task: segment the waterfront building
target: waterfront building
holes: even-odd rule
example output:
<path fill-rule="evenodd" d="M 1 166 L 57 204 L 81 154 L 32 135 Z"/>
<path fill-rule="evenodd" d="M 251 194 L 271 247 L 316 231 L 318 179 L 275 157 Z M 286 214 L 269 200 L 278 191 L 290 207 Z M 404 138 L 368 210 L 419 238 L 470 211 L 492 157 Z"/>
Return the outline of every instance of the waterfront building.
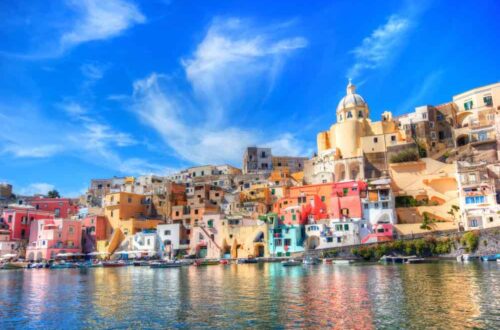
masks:
<path fill-rule="evenodd" d="M 49 198 L 41 196 L 36 196 L 32 197 L 26 198 L 26 204 L 32 205 L 36 210 L 44 211 L 53 213 L 55 218 L 66 218 L 77 214 L 79 207 L 76 202 L 72 199 L 68 198 Z"/>
<path fill-rule="evenodd" d="M 360 236 L 360 221 L 344 220 L 338 220 L 330 219 L 328 220 L 322 220 L 316 223 L 306 225 L 305 228 L 306 240 L 305 245 L 308 250 L 316 249 L 331 248 L 354 245 L 357 245 L 361 243 Z"/>
<path fill-rule="evenodd" d="M 363 97 L 355 93 L 356 87 L 349 81 L 346 95 L 340 101 L 337 107 L 336 114 L 337 122 L 331 126 L 329 130 L 318 134 L 317 139 L 317 155 L 305 163 L 304 180 L 307 184 L 313 184 L 370 178 L 377 178 L 387 171 L 388 160 L 393 154 L 397 154 L 402 150 L 415 147 L 413 142 L 408 143 L 405 132 L 401 130 L 390 112 L 383 112 L 381 122 L 372 122 L 369 118 L 369 108 Z"/>
<path fill-rule="evenodd" d="M 199 257 L 218 258 L 222 257 L 228 258 L 269 257 L 268 240 L 268 224 L 264 221 L 251 219 L 236 215 L 228 216 L 220 214 L 205 214 L 202 223 L 193 228 L 193 233 L 191 242 L 191 253 Z"/>
<path fill-rule="evenodd" d="M 134 235 L 129 237 L 131 244 L 129 244 L 130 249 L 127 250 L 134 252 L 136 257 L 143 257 L 147 256 L 151 257 L 157 255 L 162 249 L 162 243 L 159 236 L 157 234 L 156 229 L 151 229 L 149 230 L 144 230 L 140 232 L 135 233 Z"/>
<path fill-rule="evenodd" d="M 20 240 L 25 240 L 29 239 L 30 235 L 31 224 L 35 221 L 42 219 L 49 219 L 54 218 L 54 213 L 46 211 L 37 210 L 34 206 L 28 205 L 24 205 L 10 204 L 7 209 L 3 209 L 1 215 L 0 220 L 7 226 L 10 231 L 10 239 L 15 241 Z"/>
<path fill-rule="evenodd" d="M 81 218 L 82 228 L 82 252 L 86 254 L 97 251 L 97 241 L 106 240 L 108 231 L 110 231 L 110 224 L 105 216 L 101 215 L 87 214 Z"/>
<path fill-rule="evenodd" d="M 460 214 L 461 218 L 459 224 L 462 229 L 468 230 L 489 228 L 493 227 L 500 226 L 500 204 L 499 206 L 500 195 L 495 186 L 500 170 L 500 165 L 488 165 L 485 161 L 477 163 L 471 163 L 460 161 L 456 162 L 457 170 L 457 177 L 460 202 Z"/>
<path fill-rule="evenodd" d="M 19 255 L 20 249 L 20 242 L 19 240 L 15 241 L 11 239 L 10 230 L 8 229 L 0 229 L 0 257 L 8 254 L 12 254 Z"/>
<path fill-rule="evenodd" d="M 160 254 L 173 258 L 178 255 L 187 254 L 189 247 L 190 242 L 188 230 L 180 223 L 173 223 L 169 224 L 159 224 L 157 227 L 157 234 L 159 238 L 160 242 Z"/>
<path fill-rule="evenodd" d="M 270 256 L 274 257 L 289 256 L 293 253 L 304 252 L 304 242 L 305 240 L 304 225 L 298 224 L 292 224 L 288 225 L 282 222 L 276 213 L 270 213 L 260 217 L 260 219 L 266 222 L 269 226 L 268 243 Z"/>
<path fill-rule="evenodd" d="M 60 254 L 65 254 L 69 253 L 74 254 L 81 253 L 81 244 L 82 232 L 81 221 L 76 219 L 59 219 L 43 219 L 33 222 L 31 225 L 29 244 L 26 251 L 26 256 L 27 260 L 37 260 L 37 261 L 54 259 Z"/>
<path fill-rule="evenodd" d="M 109 227 L 106 240 L 102 240 L 97 242 L 99 252 L 113 253 L 119 246 L 122 242 L 126 241 L 127 236 L 131 236 L 140 231 L 150 229 L 156 229 L 157 225 L 163 221 L 159 219 L 153 218 L 147 216 L 148 206 L 145 195 L 125 192 L 119 192 L 115 193 L 111 193 L 105 196 L 105 205 L 104 212 L 110 226 Z"/>

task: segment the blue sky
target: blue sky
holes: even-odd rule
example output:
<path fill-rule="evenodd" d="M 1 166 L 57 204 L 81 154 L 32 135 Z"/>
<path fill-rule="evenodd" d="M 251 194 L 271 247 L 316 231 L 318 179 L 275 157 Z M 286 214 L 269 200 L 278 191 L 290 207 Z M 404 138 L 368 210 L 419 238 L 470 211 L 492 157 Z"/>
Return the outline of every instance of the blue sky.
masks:
<path fill-rule="evenodd" d="M 84 0 L 19 2 L 6 0 L 0 3 L 0 180 L 12 183 L 17 193 L 38 193 L 54 187 L 66 195 L 77 195 L 87 188 L 90 179 L 146 173 L 168 174 L 177 169 L 198 164 L 225 163 L 241 166 L 242 151 L 248 145 L 272 146 L 275 154 L 310 156 L 314 151 L 317 132 L 327 129 L 334 121 L 336 105 L 345 92 L 347 78 L 351 77 L 370 107 L 372 120 L 379 120 L 382 111 L 389 110 L 396 115 L 411 111 L 417 105 L 447 103 L 454 94 L 499 80 L 499 21 L 500 3 L 496 1 L 337 1 L 333 2 L 275 1 L 180 1 Z"/>

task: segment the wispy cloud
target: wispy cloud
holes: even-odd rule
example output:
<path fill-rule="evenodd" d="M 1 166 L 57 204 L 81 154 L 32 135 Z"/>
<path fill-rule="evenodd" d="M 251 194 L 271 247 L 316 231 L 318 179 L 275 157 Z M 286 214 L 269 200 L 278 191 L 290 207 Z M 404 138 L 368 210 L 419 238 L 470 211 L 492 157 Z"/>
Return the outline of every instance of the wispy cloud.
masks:
<path fill-rule="evenodd" d="M 361 44 L 351 51 L 355 58 L 355 62 L 352 67 L 348 70 L 347 77 L 354 79 L 359 78 L 364 71 L 376 69 L 386 65 L 398 52 L 399 48 L 403 43 L 404 39 L 412 25 L 410 18 L 404 17 L 397 15 L 391 15 L 386 23 L 376 28 L 369 36 L 364 39 Z"/>
<path fill-rule="evenodd" d="M 144 123 L 157 131 L 164 141 L 180 158 L 196 164 L 217 163 L 228 163 L 239 164 L 244 148 L 250 145 L 272 145 L 277 153 L 295 154 L 304 152 L 303 144 L 296 140 L 292 134 L 286 133 L 267 134 L 244 127 L 240 127 L 224 122 L 238 107 L 238 99 L 244 99 L 249 90 L 255 90 L 255 84 L 270 85 L 279 73 L 275 68 L 276 64 L 282 65 L 286 56 L 308 44 L 303 37 L 282 37 L 283 32 L 272 28 L 256 28 L 247 22 L 239 19 L 215 19 L 192 56 L 182 60 L 187 79 L 194 91 L 194 97 L 187 93 L 179 93 L 173 88 L 171 78 L 165 75 L 153 73 L 147 77 L 134 83 L 131 109 Z"/>
<path fill-rule="evenodd" d="M 67 0 L 63 3 L 66 5 L 67 16 L 72 18 L 56 23 L 62 27 L 50 32 L 52 35 L 50 39 L 36 38 L 41 44 L 31 45 L 38 51 L 28 51 L 13 53 L 12 52 L 0 51 L 0 55 L 25 60 L 35 60 L 59 57 L 63 55 L 71 49 L 81 44 L 89 42 L 110 39 L 119 36 L 134 25 L 141 24 L 146 22 L 146 18 L 137 5 L 130 1 L 126 0 Z M 95 75 L 97 72 L 88 72 Z M 29 17 L 26 19 L 30 20 L 33 18 Z"/>
<path fill-rule="evenodd" d="M 265 80 L 272 82 L 279 73 L 279 69 L 286 56 L 295 50 L 307 46 L 307 40 L 301 36 L 289 37 L 283 37 L 283 26 L 261 27 L 254 27 L 251 22 L 237 18 L 222 19 L 217 17 L 210 26 L 204 38 L 198 45 L 192 56 L 182 60 L 186 76 L 198 97 L 209 103 L 212 110 L 209 120 L 218 121 L 234 100 L 242 96 L 248 87 Z"/>
<path fill-rule="evenodd" d="M 119 35 L 124 31 L 133 25 L 146 22 L 146 18 L 140 11 L 135 4 L 122 0 L 108 0 L 104 1 L 98 0 L 70 0 L 69 5 L 80 15 L 73 27 L 62 35 L 60 41 L 63 49 L 70 48 L 85 42 L 108 39 Z"/>
<path fill-rule="evenodd" d="M 100 79 L 104 76 L 104 72 L 105 70 L 103 67 L 96 64 L 88 63 L 81 65 L 80 69 L 84 77 L 85 77 L 90 80 L 95 81 L 99 80 Z"/>

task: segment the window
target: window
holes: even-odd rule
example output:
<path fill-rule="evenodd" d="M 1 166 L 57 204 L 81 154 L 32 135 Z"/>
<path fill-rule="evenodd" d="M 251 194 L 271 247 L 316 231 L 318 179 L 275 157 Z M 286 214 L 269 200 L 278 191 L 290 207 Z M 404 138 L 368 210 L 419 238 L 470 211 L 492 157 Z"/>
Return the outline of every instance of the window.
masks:
<path fill-rule="evenodd" d="M 478 227 L 478 223 L 477 219 L 473 219 L 468 223 L 470 223 L 470 227 Z"/>
<path fill-rule="evenodd" d="M 469 196 L 471 197 L 466 197 L 466 204 L 479 204 L 484 203 L 484 196 Z"/>
<path fill-rule="evenodd" d="M 470 173 L 469 176 L 469 183 L 476 183 L 476 175 L 474 173 Z"/>
<path fill-rule="evenodd" d="M 379 208 L 379 204 L 378 203 L 374 203 L 374 208 L 377 209 Z"/>
<path fill-rule="evenodd" d="M 37 203 L 35 207 L 36 209 L 37 211 L 40 207 L 39 203 L 38 205 Z"/>
<path fill-rule="evenodd" d="M 369 204 L 362 204 L 364 205 L 364 209 L 368 209 L 369 208 Z"/>
<path fill-rule="evenodd" d="M 69 231 L 68 229 L 69 234 L 73 234 L 75 230 L 73 226 L 69 226 Z"/>
<path fill-rule="evenodd" d="M 349 112 L 348 110 L 346 118 L 352 118 L 352 114 L 350 110 Z"/>
<path fill-rule="evenodd" d="M 176 211 L 175 214 L 177 216 L 179 216 L 179 211 Z"/>
<path fill-rule="evenodd" d="M 342 238 L 341 237 L 337 237 L 337 243 L 341 243 L 342 242 Z"/>
<path fill-rule="evenodd" d="M 292 220 L 295 221 L 296 219 L 296 214 L 293 214 L 292 216 Z"/>
<path fill-rule="evenodd" d="M 430 128 L 434 128 L 435 127 L 435 123 L 431 121 L 429 123 Z"/>
<path fill-rule="evenodd" d="M 443 120 L 443 116 L 442 113 L 437 113 L 437 118 L 436 116 L 437 120 L 438 121 L 442 121 Z"/>
<path fill-rule="evenodd" d="M 284 245 L 286 246 L 290 246 L 291 244 L 291 239 L 289 238 L 285 238 L 284 241 Z"/>
<path fill-rule="evenodd" d="M 275 191 L 274 187 L 271 191 L 271 194 L 274 195 L 275 195 Z"/>
<path fill-rule="evenodd" d="M 473 101 L 471 100 L 467 101 L 464 104 L 464 108 L 465 110 L 469 110 L 473 108 Z"/>
<path fill-rule="evenodd" d="M 275 246 L 282 246 L 282 239 L 275 239 Z"/>
<path fill-rule="evenodd" d="M 22 225 L 23 224 L 27 224 L 27 220 L 28 220 L 27 216 L 23 216 L 21 220 Z"/>
<path fill-rule="evenodd" d="M 150 239 L 148 237 L 146 245 L 147 243 L 148 247 L 151 243 Z"/>
<path fill-rule="evenodd" d="M 445 135 L 444 131 L 440 131 L 439 130 L 438 135 L 439 140 L 441 140 L 445 139 Z"/>
<path fill-rule="evenodd" d="M 8 223 L 11 223 L 13 218 L 12 214 L 11 216 L 10 214 L 8 217 Z"/>
<path fill-rule="evenodd" d="M 325 202 L 326 199 L 325 196 L 321 196 L 321 201 L 324 202 Z"/>
<path fill-rule="evenodd" d="M 207 223 L 209 228 L 213 228 L 213 221 L 211 218 L 210 221 L 209 219 Z"/>
<path fill-rule="evenodd" d="M 395 135 L 391 135 L 391 142 L 396 142 L 396 136 Z"/>
<path fill-rule="evenodd" d="M 373 142 L 376 143 L 378 143 L 378 139 L 376 136 L 374 139 L 373 137 Z"/>
<path fill-rule="evenodd" d="M 427 113 L 422 113 L 422 117 L 423 119 L 427 119 Z"/>
<path fill-rule="evenodd" d="M 432 131 L 431 133 L 431 137 L 434 141 L 435 140 L 437 136 L 436 137 L 436 132 Z"/>
<path fill-rule="evenodd" d="M 169 230 L 164 230 L 164 235 L 166 236 L 170 236 L 171 235 L 171 231 Z"/>
<path fill-rule="evenodd" d="M 128 203 L 132 203 L 132 198 L 130 197 L 128 197 Z"/>
<path fill-rule="evenodd" d="M 349 231 L 349 224 L 344 224 L 344 229 L 345 231 Z"/>
<path fill-rule="evenodd" d="M 388 209 L 389 207 L 389 206 L 388 202 L 382 202 L 382 209 Z"/>
<path fill-rule="evenodd" d="M 361 110 L 359 111 L 358 112 L 358 116 L 359 118 L 363 118 L 364 116 L 363 115 L 363 111 Z"/>
<path fill-rule="evenodd" d="M 335 224 L 335 230 L 338 231 L 342 231 L 343 229 L 341 228 L 343 228 L 341 224 L 337 224 L 336 226 Z"/>
<path fill-rule="evenodd" d="M 347 196 L 349 189 L 347 188 L 343 188 L 343 195 L 346 196 Z"/>
<path fill-rule="evenodd" d="M 490 95 L 486 96 L 484 96 L 483 99 L 485 106 L 492 106 L 492 96 Z"/>
<path fill-rule="evenodd" d="M 343 121 L 342 120 L 342 116 L 340 113 L 339 118 L 339 122 Z"/>
<path fill-rule="evenodd" d="M 264 151 L 261 152 L 261 157 L 264 158 L 266 158 L 266 152 Z"/>
<path fill-rule="evenodd" d="M 493 222 L 494 221 L 493 217 L 490 217 L 488 218 L 489 222 Z"/>
<path fill-rule="evenodd" d="M 197 215 L 199 211 L 200 210 L 196 209 L 194 211 L 195 215 Z"/>
<path fill-rule="evenodd" d="M 327 243 L 332 243 L 333 241 L 333 237 L 327 237 L 326 240 Z"/>
<path fill-rule="evenodd" d="M 478 135 L 478 141 L 484 141 L 488 139 L 488 136 L 486 132 L 479 132 Z"/>

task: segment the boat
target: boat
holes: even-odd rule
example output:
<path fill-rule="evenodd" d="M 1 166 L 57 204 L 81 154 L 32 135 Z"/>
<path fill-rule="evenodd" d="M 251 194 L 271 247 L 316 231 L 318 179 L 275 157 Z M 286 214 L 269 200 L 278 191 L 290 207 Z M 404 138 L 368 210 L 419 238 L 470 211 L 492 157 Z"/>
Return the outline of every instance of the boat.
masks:
<path fill-rule="evenodd" d="M 53 269 L 61 269 L 76 268 L 77 266 L 78 265 L 71 263 L 63 262 L 61 263 L 55 263 L 49 266 L 51 267 L 48 268 Z"/>
<path fill-rule="evenodd" d="M 323 258 L 322 261 L 324 264 L 333 264 L 333 259 L 329 258 Z"/>
<path fill-rule="evenodd" d="M 237 263 L 239 264 L 243 264 L 258 263 L 258 260 L 255 258 L 240 258 L 242 259 L 238 259 Z"/>
<path fill-rule="evenodd" d="M 353 261 L 353 260 L 333 260 L 333 263 L 337 265 L 348 265 L 354 262 Z"/>
<path fill-rule="evenodd" d="M 220 264 L 219 260 L 196 260 L 194 264 L 196 266 L 205 266 L 214 265 L 218 265 Z"/>
<path fill-rule="evenodd" d="M 110 268 L 123 267 L 127 265 L 125 262 L 121 261 L 106 261 L 102 262 L 102 267 Z"/>
<path fill-rule="evenodd" d="M 0 268 L 3 269 L 23 269 L 28 267 L 28 263 L 26 262 L 19 261 L 17 262 L 7 262 L 3 264 Z"/>
<path fill-rule="evenodd" d="M 104 265 L 100 262 L 86 262 L 78 265 L 79 268 L 92 268 L 101 267 Z"/>
<path fill-rule="evenodd" d="M 315 257 L 309 257 L 311 256 L 307 257 L 303 260 L 303 264 L 310 265 L 316 265 L 320 263 L 320 261 L 319 259 Z"/>
<path fill-rule="evenodd" d="M 463 254 L 458 256 L 457 257 L 457 261 L 460 262 L 468 262 L 478 258 L 479 257 L 468 254 Z"/>
<path fill-rule="evenodd" d="M 182 265 L 181 263 L 177 262 L 154 262 L 150 264 L 150 268 L 174 268 L 181 267 Z"/>
<path fill-rule="evenodd" d="M 281 262 L 282 266 L 287 266 L 285 267 L 292 266 L 298 266 L 302 264 L 302 262 L 298 260 L 290 259 L 291 260 L 286 260 Z"/>
<path fill-rule="evenodd" d="M 221 259 L 220 262 L 220 264 L 224 265 L 228 265 L 229 264 L 229 260 L 227 259 Z"/>
<path fill-rule="evenodd" d="M 133 262 L 133 266 L 150 266 L 151 263 L 149 261 L 145 260 L 137 260 Z"/>
<path fill-rule="evenodd" d="M 482 260 L 485 261 L 494 261 L 498 260 L 499 256 L 500 255 L 496 254 L 494 255 L 486 255 L 481 257 Z"/>

